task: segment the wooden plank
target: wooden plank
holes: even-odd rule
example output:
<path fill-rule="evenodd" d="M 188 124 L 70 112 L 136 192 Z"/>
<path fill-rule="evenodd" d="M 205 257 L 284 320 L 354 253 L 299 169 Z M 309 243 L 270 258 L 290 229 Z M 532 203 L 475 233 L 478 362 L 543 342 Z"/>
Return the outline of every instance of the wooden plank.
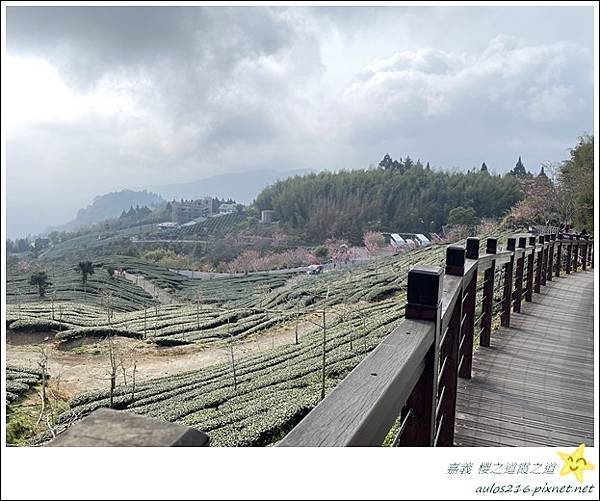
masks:
<path fill-rule="evenodd" d="M 462 292 L 463 276 L 445 275 L 443 283 L 442 301 L 441 324 L 441 328 L 440 330 L 443 335 L 449 323 L 452 312 L 456 303 L 462 296 Z"/>
<path fill-rule="evenodd" d="M 501 328 L 492 335 L 492 348 L 481 348 L 476 351 L 473 360 L 472 379 L 459 381 L 455 430 L 455 445 L 464 446 L 575 446 L 583 442 L 590 446 L 594 445 L 594 406 L 593 303 L 593 272 L 582 271 L 565 277 L 557 277 L 533 297 L 533 302 L 523 304 L 521 314 L 512 316 L 510 328 Z"/>
<path fill-rule="evenodd" d="M 398 416 L 422 372 L 426 355 L 433 343 L 435 331 L 435 322 L 406 319 L 391 333 L 315 408 L 278 444 L 282 446 L 355 446 L 380 444 Z"/>
<path fill-rule="evenodd" d="M 209 446 L 209 436 L 203 432 L 196 429 L 150 417 L 138 415 L 123 411 L 118 411 L 106 408 L 101 408 L 96 410 L 48 443 L 49 447 L 194 447 Z"/>

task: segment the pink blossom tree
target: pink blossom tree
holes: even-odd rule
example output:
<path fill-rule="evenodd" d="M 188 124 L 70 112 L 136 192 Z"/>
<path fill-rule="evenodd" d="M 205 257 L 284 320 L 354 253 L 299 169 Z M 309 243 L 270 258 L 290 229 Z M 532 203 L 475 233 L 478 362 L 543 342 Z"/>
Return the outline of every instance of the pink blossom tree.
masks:
<path fill-rule="evenodd" d="M 25 260 L 20 260 L 17 265 L 18 270 L 21 272 L 29 272 L 31 269 L 31 263 Z"/>
<path fill-rule="evenodd" d="M 340 262 L 347 262 L 348 259 L 349 245 L 347 241 L 342 239 L 329 239 L 324 243 L 328 250 L 328 254 L 331 258 L 335 265 Z"/>
<path fill-rule="evenodd" d="M 382 250 L 386 244 L 384 236 L 379 232 L 371 231 L 367 231 L 363 236 L 363 243 L 367 251 L 371 256 L 375 256 L 379 254 Z"/>
<path fill-rule="evenodd" d="M 243 272 L 244 274 L 248 274 L 248 272 L 257 270 L 259 265 L 260 257 L 259 252 L 252 250 L 248 250 L 243 252 L 231 262 L 229 264 L 229 268 L 231 272 Z"/>

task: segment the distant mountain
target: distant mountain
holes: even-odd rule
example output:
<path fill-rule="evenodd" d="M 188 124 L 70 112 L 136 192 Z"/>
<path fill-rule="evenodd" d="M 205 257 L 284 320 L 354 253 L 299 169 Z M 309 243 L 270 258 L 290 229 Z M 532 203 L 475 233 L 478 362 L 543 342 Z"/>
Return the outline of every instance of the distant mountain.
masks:
<path fill-rule="evenodd" d="M 239 203 L 250 204 L 263 189 L 279 180 L 283 180 L 298 175 L 310 174 L 311 169 L 301 169 L 283 172 L 270 169 L 259 169 L 257 170 L 234 173 L 221 174 L 190 182 L 150 186 L 137 189 L 125 189 L 121 191 L 108 193 L 94 198 L 90 205 L 79 210 L 75 219 L 63 225 L 47 228 L 44 233 L 48 233 L 52 231 L 74 230 L 89 225 L 120 216 L 123 210 L 128 211 L 130 207 L 141 206 L 155 207 L 164 203 L 169 200 L 184 198 L 191 199 L 207 196 L 217 197 L 223 199 L 233 199 Z"/>
<path fill-rule="evenodd" d="M 145 190 L 141 191 L 134 191 L 125 189 L 118 192 L 113 192 L 95 197 L 92 202 L 88 207 L 79 210 L 75 219 L 63 225 L 47 229 L 47 233 L 54 230 L 72 230 L 89 225 L 120 216 L 123 210 L 127 211 L 133 206 L 147 206 L 151 208 L 166 203 L 160 195 Z"/>
<path fill-rule="evenodd" d="M 190 199 L 206 196 L 210 196 L 227 199 L 231 198 L 240 203 L 247 204 L 251 203 L 264 188 L 278 180 L 282 180 L 293 176 L 306 174 L 312 172 L 308 169 L 302 169 L 282 172 L 271 169 L 261 169 L 259 170 L 223 174 L 217 175 L 194 181 L 182 183 L 150 186 L 145 188 L 149 191 L 160 194 L 166 200 L 185 198 Z"/>

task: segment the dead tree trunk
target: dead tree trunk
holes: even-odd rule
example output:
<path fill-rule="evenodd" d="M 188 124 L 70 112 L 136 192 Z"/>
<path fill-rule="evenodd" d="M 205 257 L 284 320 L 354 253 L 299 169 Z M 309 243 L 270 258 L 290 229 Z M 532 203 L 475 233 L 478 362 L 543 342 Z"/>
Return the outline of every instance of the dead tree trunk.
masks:
<path fill-rule="evenodd" d="M 132 391 L 131 398 L 132 402 L 134 402 L 135 394 L 136 374 L 137 364 L 135 358 L 134 361 L 132 377 Z"/>
<path fill-rule="evenodd" d="M 229 344 L 230 352 L 232 368 L 233 380 L 234 391 L 237 391 L 237 382 L 236 373 L 235 362 L 233 346 L 233 341 L 231 333 L 230 325 L 230 321 L 228 318 L 227 322 L 228 324 Z"/>
<path fill-rule="evenodd" d="M 321 400 L 325 398 L 325 387 L 326 365 L 326 321 L 325 310 L 323 310 L 322 313 L 323 338 L 322 347 L 322 367 L 321 390 Z"/>
<path fill-rule="evenodd" d="M 200 330 L 200 295 L 198 295 L 197 300 L 196 309 L 197 325 L 197 329 Z"/>
<path fill-rule="evenodd" d="M 47 386 L 47 373 L 48 357 L 46 349 L 42 349 L 40 352 L 41 357 L 38 364 L 42 372 L 41 385 L 42 383 L 41 396 L 41 407 L 39 416 L 36 425 L 37 427 L 41 421 L 45 411 L 45 404 L 47 400 L 46 390 Z"/>
<path fill-rule="evenodd" d="M 110 370 L 110 408 L 113 408 L 114 400 L 114 392 L 116 385 L 117 369 L 118 369 L 114 344 L 112 337 L 108 337 L 109 348 Z"/>
<path fill-rule="evenodd" d="M 41 381 L 42 387 L 42 402 L 46 402 L 47 398 L 46 396 L 47 378 L 47 370 L 48 358 L 47 353 L 44 348 L 41 352 L 41 357 L 39 361 L 38 360 L 38 365 L 42 372 L 42 377 Z"/>

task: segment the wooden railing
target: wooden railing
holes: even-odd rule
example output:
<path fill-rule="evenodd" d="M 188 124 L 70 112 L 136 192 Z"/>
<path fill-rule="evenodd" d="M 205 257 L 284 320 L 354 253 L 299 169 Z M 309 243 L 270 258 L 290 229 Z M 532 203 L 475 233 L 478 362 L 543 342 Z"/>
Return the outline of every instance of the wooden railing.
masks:
<path fill-rule="evenodd" d="M 519 312 L 523 300 L 532 302 L 533 294 L 563 271 L 569 274 L 593 265 L 593 246 L 590 240 L 574 235 L 551 234 L 507 239 L 507 250 L 499 251 L 496 238 L 487 239 L 484 253 L 480 255 L 480 239 L 468 238 L 465 247 L 452 245 L 447 248 L 445 271 L 442 267 L 416 266 L 408 273 L 406 317 L 343 381 L 280 442 L 279 446 L 380 446 L 394 426 L 393 446 L 453 446 L 458 377 L 471 378 L 473 348 L 476 341 L 483 347 L 490 347 L 493 319 L 498 307 L 502 326 L 510 327 L 511 312 Z M 177 424 L 100 408 L 74 425 L 47 445 L 56 446 L 208 446 L 209 436 L 199 431 Z M 499 299 L 495 298 L 496 291 L 503 291 Z"/>
<path fill-rule="evenodd" d="M 440 267 L 416 266 L 408 272 L 406 318 L 349 375 L 280 442 L 279 446 L 379 446 L 394 428 L 393 446 L 453 446 L 458 377 L 470 378 L 474 343 L 478 339 L 481 347 L 490 347 L 494 312 L 500 306 L 500 324 L 510 328 L 512 312 L 520 313 L 523 300 L 529 303 L 546 283 L 564 272 L 568 274 L 593 266 L 593 246 L 590 238 L 564 234 L 548 235 L 509 237 L 505 250 L 498 250 L 497 239 L 486 239 L 485 253 L 479 254 L 480 239 L 468 238 L 465 247 L 451 245 L 447 249 L 445 270 Z M 495 291 L 503 291 L 498 302 L 494 299 Z M 495 286 L 496 278 L 502 279 L 502 287 Z"/>

